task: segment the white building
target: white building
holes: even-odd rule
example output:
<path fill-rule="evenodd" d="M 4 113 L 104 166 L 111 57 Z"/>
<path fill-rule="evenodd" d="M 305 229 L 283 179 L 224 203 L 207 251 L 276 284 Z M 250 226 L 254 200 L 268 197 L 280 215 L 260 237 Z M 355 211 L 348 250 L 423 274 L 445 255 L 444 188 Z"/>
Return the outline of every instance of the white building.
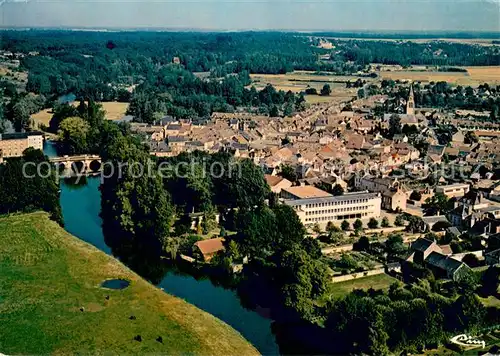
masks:
<path fill-rule="evenodd" d="M 368 220 L 371 218 L 379 218 L 381 210 L 381 197 L 379 193 L 359 192 L 355 192 L 337 196 L 316 197 L 301 199 L 294 199 L 284 200 L 284 203 L 294 208 L 302 223 L 306 226 L 310 226 L 318 223 L 323 229 L 329 221 L 338 224 L 344 220 L 352 222 L 357 219 Z"/>

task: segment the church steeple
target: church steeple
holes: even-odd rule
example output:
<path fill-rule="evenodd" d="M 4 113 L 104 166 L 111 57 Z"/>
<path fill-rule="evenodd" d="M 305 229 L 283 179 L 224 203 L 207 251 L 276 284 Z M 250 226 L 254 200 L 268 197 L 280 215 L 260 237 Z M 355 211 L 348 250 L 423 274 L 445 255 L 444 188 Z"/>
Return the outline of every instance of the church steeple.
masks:
<path fill-rule="evenodd" d="M 411 84 L 410 89 L 409 96 L 407 101 L 406 110 L 406 114 L 414 115 L 415 113 L 414 111 L 415 107 L 414 94 L 413 87 Z"/>

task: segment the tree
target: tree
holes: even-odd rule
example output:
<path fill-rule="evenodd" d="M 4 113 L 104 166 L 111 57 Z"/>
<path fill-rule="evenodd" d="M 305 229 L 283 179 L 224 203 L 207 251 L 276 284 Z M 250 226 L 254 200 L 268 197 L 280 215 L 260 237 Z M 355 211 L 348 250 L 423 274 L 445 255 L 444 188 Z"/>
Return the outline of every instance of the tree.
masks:
<path fill-rule="evenodd" d="M 329 96 L 331 93 L 332 92 L 329 84 L 325 84 L 321 90 L 321 92 L 320 92 L 322 96 Z"/>
<path fill-rule="evenodd" d="M 327 225 L 326 226 L 326 231 L 329 232 L 338 232 L 342 231 L 331 221 L 328 221 Z"/>
<path fill-rule="evenodd" d="M 361 220 L 360 219 L 356 219 L 354 223 L 353 224 L 353 229 L 357 231 L 362 230 L 363 226 L 363 224 Z"/>
<path fill-rule="evenodd" d="M 256 165 L 249 159 L 237 160 L 225 153 L 217 153 L 212 156 L 212 161 L 220 163 L 220 167 L 221 171 L 215 170 L 212 179 L 214 190 L 215 204 L 226 207 L 231 208 L 249 209 L 264 204 L 264 200 L 269 196 L 270 189 L 265 179 L 261 168 Z"/>
<path fill-rule="evenodd" d="M 90 127 L 88 123 L 81 118 L 77 117 L 65 118 L 60 124 L 58 132 L 59 142 L 62 150 L 65 154 L 72 155 L 86 153 L 88 146 L 87 137 Z"/>
<path fill-rule="evenodd" d="M 318 259 L 322 257 L 322 253 L 321 248 L 318 242 L 318 240 L 311 237 L 307 237 L 302 240 L 301 245 L 304 250 L 314 259 Z"/>
<path fill-rule="evenodd" d="M 405 224 L 405 220 L 403 216 L 401 215 L 397 215 L 395 221 L 395 225 L 401 227 L 399 226 L 404 226 Z"/>
<path fill-rule="evenodd" d="M 395 256 L 402 254 L 403 252 L 407 250 L 406 246 L 404 244 L 402 236 L 399 234 L 391 234 L 386 241 L 385 246 L 386 244 L 386 250 L 388 254 L 388 255 Z"/>
<path fill-rule="evenodd" d="M 74 117 L 78 115 L 78 111 L 73 105 L 67 104 L 61 104 L 55 106 L 53 110 L 53 115 L 49 123 L 49 128 L 50 132 L 56 133 L 58 132 L 60 123 L 64 120 L 70 117 Z"/>
<path fill-rule="evenodd" d="M 420 201 L 422 197 L 422 195 L 419 191 L 415 190 L 411 193 L 410 198 L 410 199 L 416 201 Z"/>
<path fill-rule="evenodd" d="M 331 193 L 335 196 L 340 196 L 344 194 L 344 190 L 340 184 L 335 184 L 332 189 Z"/>
<path fill-rule="evenodd" d="M 30 112 L 29 108 L 26 103 L 22 99 L 13 105 L 12 112 L 12 121 L 16 130 L 16 131 L 20 131 L 28 129 L 30 125 Z"/>
<path fill-rule="evenodd" d="M 358 241 L 355 245 L 355 250 L 362 251 L 368 251 L 370 247 L 370 242 L 367 236 L 365 235 L 364 235 L 360 237 Z"/>
<path fill-rule="evenodd" d="M 170 196 L 163 186 L 161 175 L 153 171 L 149 174 L 137 174 L 136 168 L 140 164 L 144 167 L 148 167 L 149 153 L 130 136 L 119 135 L 103 152 L 102 160 L 109 160 L 114 167 L 122 166 L 121 170 L 115 169 L 114 172 L 106 171 L 107 178 L 101 186 L 101 214 L 103 221 L 103 230 L 112 245 L 132 244 L 138 248 L 145 248 L 150 254 L 158 254 L 162 251 L 166 238 L 169 236 L 173 219 L 173 209 Z"/>
<path fill-rule="evenodd" d="M 394 135 L 403 133 L 402 132 L 401 119 L 398 114 L 394 114 L 390 116 L 389 121 L 389 137 L 394 137 Z"/>
<path fill-rule="evenodd" d="M 422 207 L 426 215 L 439 215 L 447 212 L 451 208 L 449 200 L 447 196 L 442 193 L 436 193 L 433 197 L 427 198 L 425 202 Z"/>
<path fill-rule="evenodd" d="M 368 227 L 371 229 L 375 229 L 378 228 L 378 223 L 377 219 L 376 219 L 372 217 L 372 219 L 371 217 L 368 223 Z"/>
<path fill-rule="evenodd" d="M 280 176 L 286 179 L 287 179 L 293 183 L 297 182 L 298 178 L 295 168 L 287 164 L 283 165 L 282 165 L 279 173 L 277 174 Z"/>
<path fill-rule="evenodd" d="M 277 106 L 275 105 L 273 105 L 270 110 L 269 116 L 272 117 L 279 117 L 280 113 L 279 115 L 279 110 Z"/>
<path fill-rule="evenodd" d="M 28 148 L 23 153 L 23 157 L 10 159 L 0 166 L 0 215 L 18 212 L 32 212 L 38 210 L 43 210 L 50 213 L 52 219 L 63 225 L 63 221 L 59 199 L 59 187 L 54 170 L 51 170 L 50 165 L 47 159 L 40 150 L 36 150 L 32 148 Z M 34 164 L 25 164 L 29 162 Z"/>
<path fill-rule="evenodd" d="M 467 330 L 472 331 L 476 330 L 481 326 L 486 312 L 483 304 L 479 300 L 477 296 L 473 292 L 469 291 L 463 295 L 458 298 L 453 304 L 453 308 L 456 316 L 456 324 L 454 324 L 458 326 L 463 330 Z"/>
<path fill-rule="evenodd" d="M 316 234 L 320 234 L 321 233 L 321 229 L 318 223 L 315 223 L 312 229 Z"/>
<path fill-rule="evenodd" d="M 479 140 L 474 131 L 467 131 L 464 137 L 464 143 L 469 144 L 473 144 L 478 142 Z"/>
<path fill-rule="evenodd" d="M 383 217 L 381 224 L 381 227 L 384 228 L 390 227 L 389 221 L 387 217 Z"/>
<path fill-rule="evenodd" d="M 347 220 L 343 220 L 341 224 L 341 228 L 344 232 L 345 231 L 349 230 L 350 226 L 349 222 Z"/>
<path fill-rule="evenodd" d="M 480 291 L 482 295 L 487 296 L 491 295 L 496 296 L 498 291 L 498 289 L 500 282 L 500 267 L 494 266 L 490 266 L 483 274 L 481 278 L 481 287 Z"/>

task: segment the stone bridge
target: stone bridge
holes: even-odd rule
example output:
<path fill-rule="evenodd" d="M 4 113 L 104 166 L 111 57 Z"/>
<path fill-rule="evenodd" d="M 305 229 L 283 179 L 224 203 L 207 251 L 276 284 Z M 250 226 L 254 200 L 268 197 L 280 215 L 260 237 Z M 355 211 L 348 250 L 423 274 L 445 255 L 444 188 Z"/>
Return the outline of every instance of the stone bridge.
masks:
<path fill-rule="evenodd" d="M 94 174 L 100 172 L 102 168 L 101 157 L 97 155 L 87 155 L 67 156 L 50 158 L 50 162 L 54 164 L 58 168 L 61 173 L 72 175 L 85 175 Z"/>

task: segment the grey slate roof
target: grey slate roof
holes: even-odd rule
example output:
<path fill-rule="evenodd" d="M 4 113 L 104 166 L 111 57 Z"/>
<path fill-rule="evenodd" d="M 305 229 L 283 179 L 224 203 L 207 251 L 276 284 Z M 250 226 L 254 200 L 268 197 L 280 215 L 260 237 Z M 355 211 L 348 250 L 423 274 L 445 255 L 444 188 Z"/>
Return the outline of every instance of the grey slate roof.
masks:
<path fill-rule="evenodd" d="M 453 273 L 465 264 L 464 263 L 449 257 L 436 252 L 432 252 L 427 258 L 425 262 L 433 266 L 446 271 Z"/>
<path fill-rule="evenodd" d="M 412 250 L 424 252 L 425 251 L 433 244 L 433 243 L 434 242 L 424 238 L 420 238 L 418 239 L 412 243 L 411 248 Z"/>
<path fill-rule="evenodd" d="M 361 192 L 354 193 L 350 193 L 339 196 L 335 196 L 318 198 L 313 198 L 290 200 L 284 200 L 285 204 L 292 206 L 298 206 L 308 204 L 327 203 L 345 201 L 349 200 L 362 199 L 372 199 L 380 195 L 377 193 Z"/>

